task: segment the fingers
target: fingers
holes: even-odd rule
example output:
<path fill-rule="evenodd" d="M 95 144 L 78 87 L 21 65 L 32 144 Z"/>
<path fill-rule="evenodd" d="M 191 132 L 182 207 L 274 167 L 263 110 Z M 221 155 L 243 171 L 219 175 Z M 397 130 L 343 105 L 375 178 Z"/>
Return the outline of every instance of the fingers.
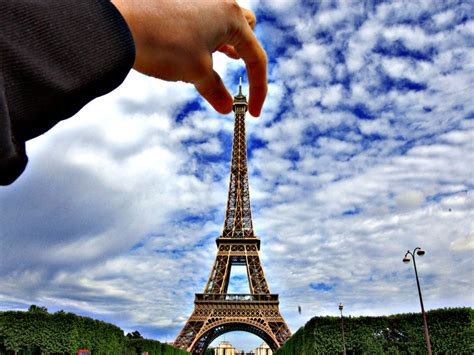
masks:
<path fill-rule="evenodd" d="M 236 59 L 242 58 L 246 65 L 249 83 L 250 92 L 249 103 L 249 112 L 254 116 L 259 116 L 267 93 L 267 58 L 264 50 L 256 38 L 252 31 L 256 23 L 256 17 L 252 11 L 242 8 L 237 8 L 237 26 L 235 35 L 228 42 L 217 49 L 231 58 Z M 212 70 L 207 76 L 194 83 L 197 90 L 218 112 L 225 114 L 230 112 L 232 108 L 232 98 L 227 90 L 218 74 Z"/>
<path fill-rule="evenodd" d="M 225 54 L 232 59 L 236 59 L 236 60 L 240 59 L 240 55 L 236 52 L 233 46 L 228 45 L 224 45 L 219 48 L 218 47 L 218 51 L 223 53 Z"/>
<path fill-rule="evenodd" d="M 253 30 L 256 24 L 256 17 L 254 13 L 252 11 L 245 8 L 241 8 L 241 10 L 247 22 Z"/>
<path fill-rule="evenodd" d="M 249 112 L 254 116 L 259 116 L 267 93 L 267 57 L 265 52 L 253 33 L 249 26 L 242 26 L 242 30 L 239 36 L 235 39 L 233 44 L 236 51 L 244 61 L 246 65 L 250 89 Z"/>
<path fill-rule="evenodd" d="M 225 114 L 229 113 L 232 109 L 233 100 L 231 96 L 225 87 L 219 75 L 213 70 L 212 70 L 209 75 L 198 81 L 194 83 L 197 90 L 214 108 L 214 109 L 220 113 Z"/>
<path fill-rule="evenodd" d="M 241 7 L 240 9 L 246 20 L 248 24 L 252 29 L 252 31 L 255 27 L 256 23 L 256 17 L 254 13 L 250 10 Z M 217 50 L 225 54 L 229 57 L 233 59 L 240 59 L 240 56 L 236 51 L 233 46 L 229 45 L 224 45 Z"/>

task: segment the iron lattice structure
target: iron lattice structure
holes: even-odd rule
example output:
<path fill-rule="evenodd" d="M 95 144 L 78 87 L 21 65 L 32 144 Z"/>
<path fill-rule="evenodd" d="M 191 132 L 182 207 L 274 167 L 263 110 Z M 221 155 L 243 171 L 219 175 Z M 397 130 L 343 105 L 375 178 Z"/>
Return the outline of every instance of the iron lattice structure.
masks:
<path fill-rule="evenodd" d="M 218 251 L 207 283 L 203 293 L 195 295 L 194 310 L 176 339 L 173 346 L 201 355 L 215 338 L 230 331 L 238 330 L 253 333 L 261 338 L 275 351 L 292 335 L 279 311 L 278 295 L 270 292 L 259 257 L 260 241 L 254 234 L 251 213 L 248 173 L 245 119 L 248 105 L 240 84 L 238 95 L 234 97 L 233 109 L 235 114 L 234 132 L 228 196 L 226 213 L 222 235 L 216 239 Z M 230 272 L 233 265 L 246 265 L 250 294 L 227 294 L 230 278 Z"/>

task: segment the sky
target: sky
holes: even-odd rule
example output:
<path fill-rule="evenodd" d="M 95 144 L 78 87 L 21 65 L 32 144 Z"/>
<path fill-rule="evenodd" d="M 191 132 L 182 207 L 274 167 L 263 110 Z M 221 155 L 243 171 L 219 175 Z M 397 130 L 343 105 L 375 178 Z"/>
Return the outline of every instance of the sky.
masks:
<path fill-rule="evenodd" d="M 250 190 L 255 235 L 261 238 L 261 259 L 271 291 L 280 295 L 280 311 L 293 333 L 313 316 L 338 315 L 338 303 L 343 302 L 345 315 L 382 315 L 420 311 L 412 264 L 401 263 L 406 250 L 421 246 L 427 255 L 416 260 L 426 309 L 473 306 L 474 190 L 474 1 L 345 1 L 249 0 L 239 2 L 257 13 L 256 35 L 269 55 L 269 93 L 260 119 L 246 115 Z M 45 306 L 52 312 L 62 309 L 116 324 L 127 332 L 135 330 L 149 338 L 172 342 L 193 310 L 194 293 L 202 293 L 216 254 L 215 240 L 222 231 L 226 203 L 234 116 L 218 114 L 200 98 L 191 84 L 158 81 L 132 71 L 120 88 L 87 104 L 76 116 L 57 125 L 50 131 L 26 144 L 30 161 L 24 174 L 13 185 L 0 188 L 0 310 L 27 309 L 30 304 Z M 214 65 L 232 94 L 237 92 L 239 75 L 244 75 L 244 93 L 247 89 L 244 63 L 215 54 Z M 247 350 L 261 343 L 260 339 L 228 333 L 226 339 Z M 231 291 L 246 291 L 246 276 L 238 267 L 231 280 Z"/>

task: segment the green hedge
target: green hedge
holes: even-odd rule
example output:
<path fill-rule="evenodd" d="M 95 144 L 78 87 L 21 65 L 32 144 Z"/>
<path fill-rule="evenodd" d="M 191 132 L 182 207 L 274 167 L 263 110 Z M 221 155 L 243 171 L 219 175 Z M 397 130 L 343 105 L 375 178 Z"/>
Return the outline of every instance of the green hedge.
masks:
<path fill-rule="evenodd" d="M 140 354 L 143 352 L 148 352 L 149 355 L 180 355 L 189 354 L 189 353 L 180 349 L 175 348 L 167 344 L 161 343 L 157 341 L 153 340 L 145 339 L 128 339 L 127 350 L 126 354 Z"/>
<path fill-rule="evenodd" d="M 344 317 L 344 325 L 347 354 L 419 354 L 426 353 L 426 344 L 424 336 L 421 313 L 374 317 Z M 474 312 L 472 308 L 451 308 L 434 310 L 427 312 L 427 317 L 433 353 L 444 354 L 474 354 Z M 299 355 L 332 354 L 342 353 L 340 317 L 314 317 L 294 334 L 274 355 Z"/>
<path fill-rule="evenodd" d="M 124 336 L 123 330 L 116 326 L 105 322 L 60 311 L 53 314 L 48 314 L 45 308 L 30 307 L 30 311 L 26 312 L 18 311 L 12 311 L 0 312 L 0 354 L 9 354 L 17 351 L 23 354 L 76 354 L 78 349 L 88 349 L 94 354 L 120 354 L 129 355 L 140 354 L 147 351 L 151 355 L 183 355 L 189 353 L 158 341 L 146 339 L 130 339 Z"/>

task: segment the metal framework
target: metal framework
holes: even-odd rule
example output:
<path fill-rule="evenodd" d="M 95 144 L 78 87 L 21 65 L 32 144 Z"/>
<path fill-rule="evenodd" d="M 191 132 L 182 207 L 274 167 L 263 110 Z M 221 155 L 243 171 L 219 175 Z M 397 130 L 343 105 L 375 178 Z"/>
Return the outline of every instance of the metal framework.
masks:
<path fill-rule="evenodd" d="M 254 234 L 252 222 L 249 190 L 245 120 L 248 105 L 240 83 L 238 95 L 234 97 L 233 109 L 235 114 L 234 132 L 228 196 L 226 213 L 222 235 L 216 239 L 218 251 L 207 283 L 203 293 L 195 295 L 194 310 L 176 339 L 173 345 L 195 354 L 202 355 L 213 340 L 224 333 L 237 330 L 253 333 L 262 339 L 275 351 L 292 335 L 279 311 L 278 295 L 270 292 L 259 257 L 260 241 Z M 250 294 L 227 294 L 230 277 L 230 272 L 233 265 L 246 265 Z"/>

